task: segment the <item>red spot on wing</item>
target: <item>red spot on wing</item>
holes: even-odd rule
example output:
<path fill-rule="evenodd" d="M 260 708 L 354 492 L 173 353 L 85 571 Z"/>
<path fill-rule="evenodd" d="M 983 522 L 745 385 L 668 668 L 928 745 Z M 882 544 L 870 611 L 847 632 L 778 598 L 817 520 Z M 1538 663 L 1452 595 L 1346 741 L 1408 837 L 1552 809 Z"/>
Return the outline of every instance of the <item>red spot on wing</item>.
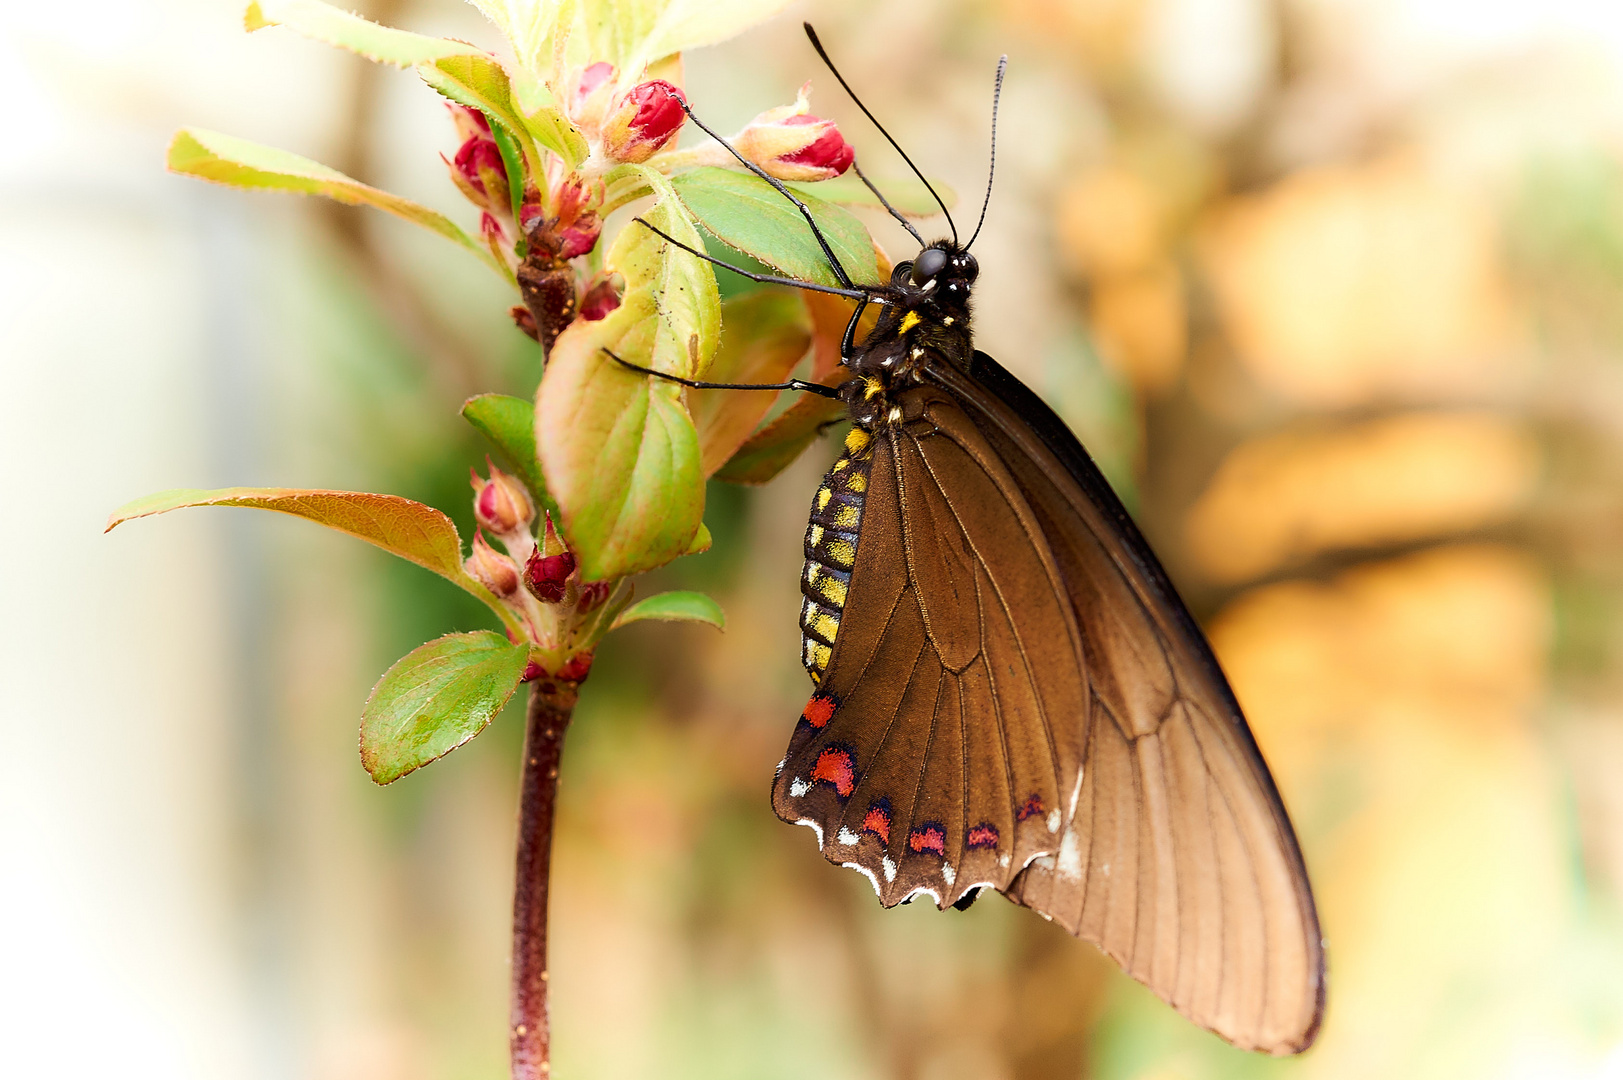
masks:
<path fill-rule="evenodd" d="M 833 697 L 821 695 L 815 695 L 808 702 L 803 711 L 802 718 L 814 728 L 820 729 L 826 726 L 834 713 L 837 703 Z"/>
<path fill-rule="evenodd" d="M 945 847 L 945 836 L 943 827 L 932 823 L 910 831 L 908 842 L 910 849 L 915 852 L 932 852 L 938 855 L 944 855 Z"/>
<path fill-rule="evenodd" d="M 848 797 L 855 788 L 855 776 L 854 763 L 850 753 L 844 749 L 829 748 L 821 752 L 812 770 L 812 780 L 830 783 L 841 797 Z"/>
<path fill-rule="evenodd" d="M 872 833 L 880 838 L 882 844 L 888 845 L 891 822 L 890 812 L 887 806 L 874 804 L 867 812 L 863 820 L 863 831 Z"/>
<path fill-rule="evenodd" d="M 1017 812 L 1017 821 L 1023 821 L 1033 817 L 1041 817 L 1044 812 L 1044 805 L 1041 796 L 1037 794 L 1030 795 Z"/>
<path fill-rule="evenodd" d="M 997 847 L 999 840 L 999 834 L 996 827 L 988 823 L 982 823 L 970 829 L 967 838 L 967 846 L 971 849 L 992 849 Z"/>

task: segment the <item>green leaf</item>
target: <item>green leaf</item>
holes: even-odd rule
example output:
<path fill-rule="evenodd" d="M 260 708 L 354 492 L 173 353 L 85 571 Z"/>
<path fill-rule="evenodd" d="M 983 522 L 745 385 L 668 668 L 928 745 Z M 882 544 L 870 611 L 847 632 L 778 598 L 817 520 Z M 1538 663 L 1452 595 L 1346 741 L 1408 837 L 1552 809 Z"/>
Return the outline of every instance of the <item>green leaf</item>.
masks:
<path fill-rule="evenodd" d="M 370 187 L 331 168 L 289 152 L 231 136 L 190 127 L 177 132 L 168 149 L 167 167 L 175 172 L 241 188 L 264 189 L 319 195 L 352 205 L 370 205 L 427 228 L 462 245 L 502 272 L 491 253 L 443 215 L 402 197 Z"/>
<path fill-rule="evenodd" d="M 417 66 L 418 74 L 427 84 L 449 100 L 484 113 L 490 120 L 507 128 L 522 150 L 528 174 L 532 177 L 544 177 L 545 169 L 528 128 L 515 109 L 506 70 L 493 58 L 481 52 L 447 57 Z"/>
<path fill-rule="evenodd" d="M 492 141 L 496 144 L 503 163 L 505 176 L 510 195 L 509 208 L 514 222 L 522 222 L 522 208 L 525 185 L 525 174 L 522 148 L 503 124 L 491 124 Z M 521 248 L 528 246 L 521 234 L 518 242 Z M 518 253 L 523 257 L 524 251 Z"/>
<path fill-rule="evenodd" d="M 522 70 L 511 76 L 511 99 L 532 136 L 538 143 L 562 157 L 572 171 L 589 157 L 590 147 L 585 137 L 568 117 L 548 87 L 538 78 Z"/>
<path fill-rule="evenodd" d="M 837 205 L 881 208 L 883 204 L 852 170 L 841 176 L 813 183 L 786 183 L 788 187 L 803 196 L 808 195 Z M 914 177 L 881 179 L 869 177 L 893 207 L 905 216 L 923 218 L 939 215 L 942 210 L 923 182 Z M 930 183 L 950 210 L 957 203 L 955 190 L 936 179 Z"/>
<path fill-rule="evenodd" d="M 460 537 L 452 520 L 437 509 L 395 495 L 331 490 L 241 487 L 221 489 L 175 489 L 136 499 L 113 512 L 104 531 L 109 531 L 125 521 L 194 506 L 237 506 L 271 510 L 303 518 L 356 537 L 443 576 L 485 602 L 510 628 L 521 629 L 517 620 L 491 592 L 464 571 Z"/>
<path fill-rule="evenodd" d="M 704 166 L 673 177 L 671 183 L 687 208 L 707 230 L 730 246 L 744 252 L 794 278 L 829 285 L 840 285 L 799 210 L 766 182 L 753 174 Z M 878 262 L 873 242 L 863 225 L 848 212 L 809 194 L 801 196 L 853 283 L 879 283 Z"/>
<path fill-rule="evenodd" d="M 709 550 L 713 542 L 712 534 L 706 525 L 701 522 L 699 528 L 684 555 L 700 554 Z"/>
<path fill-rule="evenodd" d="M 642 68 L 669 55 L 721 42 L 768 18 L 787 7 L 787 0 L 598 0 L 580 5 L 580 22 L 593 58 L 609 60 L 623 71 L 639 72 Z"/>
<path fill-rule="evenodd" d="M 484 394 L 468 399 L 460 410 L 463 417 L 491 442 L 503 467 L 518 477 L 528 488 L 537 505 L 546 507 L 557 517 L 557 508 L 547 491 L 536 453 L 534 407 L 532 401 L 500 394 Z"/>
<path fill-rule="evenodd" d="M 380 25 L 316 0 L 253 0 L 244 13 L 244 26 L 250 32 L 274 25 L 282 25 L 309 38 L 349 50 L 375 62 L 408 67 L 449 56 L 480 52 L 477 48 L 465 42 L 429 37 Z"/>
<path fill-rule="evenodd" d="M 387 784 L 442 756 L 479 733 L 505 705 L 519 685 L 529 659 L 528 644 L 515 644 L 491 630 L 445 635 L 410 652 L 389 669 L 376 684 L 364 707 L 360 736 L 360 752 L 363 765 L 377 784 Z"/>
<path fill-rule="evenodd" d="M 752 435 L 714 475 L 716 479 L 739 484 L 756 485 L 768 482 L 798 457 L 818 436 L 824 427 L 845 417 L 847 410 L 841 401 L 806 394 L 781 415 Z"/>
<path fill-rule="evenodd" d="M 703 486 L 697 433 L 677 385 L 626 370 L 604 353 L 607 348 L 628 362 L 687 377 L 702 376 L 716 350 L 721 310 L 710 266 L 639 226 L 631 224 L 619 232 L 605 262 L 627 281 L 621 306 L 599 321 L 577 320 L 559 336 L 537 393 L 536 442 L 547 487 L 561 510 L 564 531 L 588 581 L 617 578 L 665 564 L 686 551 L 702 521 Z M 639 168 L 661 200 L 646 215 L 653 225 L 698 248 L 699 235 L 664 178 L 652 170 Z"/>
<path fill-rule="evenodd" d="M 656 595 L 636 603 L 620 614 L 611 628 L 616 629 L 633 622 L 647 620 L 705 622 L 719 629 L 725 629 L 725 616 L 719 604 L 706 594 L 690 591 L 673 591 Z"/>
<path fill-rule="evenodd" d="M 783 382 L 806 354 L 812 342 L 809 315 L 799 295 L 785 289 L 766 289 L 737 297 L 721 305 L 725 335 L 707 377 L 711 381 L 750 384 Z M 761 391 L 697 390 L 690 392 L 689 405 L 699 433 L 703 472 L 708 476 L 716 472 L 747 439 L 776 401 L 776 394 Z"/>

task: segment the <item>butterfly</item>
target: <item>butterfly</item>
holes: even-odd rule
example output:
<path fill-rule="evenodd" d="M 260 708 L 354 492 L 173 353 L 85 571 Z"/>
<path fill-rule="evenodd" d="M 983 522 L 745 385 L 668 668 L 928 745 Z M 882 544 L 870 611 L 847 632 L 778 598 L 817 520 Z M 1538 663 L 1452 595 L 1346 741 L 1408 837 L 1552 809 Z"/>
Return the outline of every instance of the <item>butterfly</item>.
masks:
<path fill-rule="evenodd" d="M 972 342 L 971 300 L 978 262 L 956 235 L 928 243 L 892 208 L 922 247 L 882 285 L 853 284 L 802 207 L 843 289 L 746 272 L 753 279 L 848 295 L 858 302 L 841 349 L 848 377 L 836 390 L 796 381 L 772 386 L 838 395 L 853 425 L 814 498 L 803 550 L 802 660 L 815 685 L 773 782 L 772 807 L 784 821 L 811 827 L 827 860 L 866 875 L 886 908 L 927 895 L 940 907 L 967 907 L 982 890 L 995 890 L 1094 944 L 1189 1019 L 1240 1047 L 1287 1055 L 1313 1042 L 1324 1010 L 1324 953 L 1314 901 L 1298 843 L 1274 782 L 1211 648 L 1127 511 L 1075 436 L 1041 399 Z M 856 342 L 858 320 L 869 303 L 883 305 L 874 330 Z M 850 93 L 808 24 L 812 45 Z M 794 202 L 794 193 L 739 158 Z M 677 380 L 701 387 L 756 387 Z"/>

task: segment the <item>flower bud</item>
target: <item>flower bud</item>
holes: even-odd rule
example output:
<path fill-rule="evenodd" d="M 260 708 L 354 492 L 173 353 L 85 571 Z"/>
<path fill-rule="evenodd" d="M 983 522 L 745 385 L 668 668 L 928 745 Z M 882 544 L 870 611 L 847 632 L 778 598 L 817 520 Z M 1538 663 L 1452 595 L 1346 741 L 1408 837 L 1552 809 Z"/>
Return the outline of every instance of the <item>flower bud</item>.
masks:
<path fill-rule="evenodd" d="M 539 547 L 530 557 L 524 575 L 524 582 L 534 596 L 543 602 L 557 604 L 564 599 L 568 579 L 574 571 L 576 563 L 574 555 L 566 550 L 558 555 L 544 555 Z"/>
<path fill-rule="evenodd" d="M 487 135 L 477 135 L 467 139 L 458 150 L 454 160 L 454 167 L 470 187 L 487 200 L 487 205 L 499 207 L 509 206 L 510 197 L 505 164 L 495 141 Z"/>
<path fill-rule="evenodd" d="M 521 682 L 532 682 L 544 675 L 544 671 L 536 661 L 530 659 L 527 663 L 521 677 Z"/>
<path fill-rule="evenodd" d="M 464 106 L 447 102 L 446 105 L 452 116 L 459 139 L 465 140 L 476 137 L 489 137 L 490 129 L 488 120 L 482 111 Z"/>
<path fill-rule="evenodd" d="M 613 275 L 602 276 L 589 285 L 579 305 L 579 317 L 588 321 L 597 321 L 602 319 L 620 306 L 621 296 L 613 281 Z"/>
<path fill-rule="evenodd" d="M 602 605 L 612 590 L 612 584 L 607 581 L 591 581 L 581 583 L 577 605 L 577 610 L 582 614 L 589 613 Z"/>
<path fill-rule="evenodd" d="M 780 107 L 760 114 L 732 140 L 733 146 L 745 157 L 778 179 L 803 182 L 825 180 L 843 174 L 854 162 L 854 151 L 845 140 L 834 122 L 810 114 L 808 100 L 810 83 L 802 87 L 794 105 Z"/>
<path fill-rule="evenodd" d="M 495 551 L 484 539 L 483 532 L 479 531 L 475 535 L 471 555 L 465 560 L 464 567 L 468 574 L 488 588 L 499 597 L 504 599 L 517 593 L 520 582 L 519 569 L 511 559 Z"/>
<path fill-rule="evenodd" d="M 570 101 L 568 110 L 571 117 L 579 126 L 588 130 L 594 130 L 599 128 L 613 98 L 616 70 L 612 64 L 601 61 L 584 68 Z"/>
<path fill-rule="evenodd" d="M 604 120 L 601 129 L 604 152 L 612 160 L 634 163 L 645 161 L 674 138 L 686 119 L 682 104 L 685 100 L 680 90 L 664 80 L 651 80 L 635 86 L 620 96 Z"/>
<path fill-rule="evenodd" d="M 491 478 L 485 481 L 470 469 L 471 481 L 475 491 L 474 510 L 476 520 L 481 527 L 501 536 L 513 533 L 527 526 L 534 516 L 534 510 L 524 486 L 515 478 L 490 465 L 487 458 Z"/>

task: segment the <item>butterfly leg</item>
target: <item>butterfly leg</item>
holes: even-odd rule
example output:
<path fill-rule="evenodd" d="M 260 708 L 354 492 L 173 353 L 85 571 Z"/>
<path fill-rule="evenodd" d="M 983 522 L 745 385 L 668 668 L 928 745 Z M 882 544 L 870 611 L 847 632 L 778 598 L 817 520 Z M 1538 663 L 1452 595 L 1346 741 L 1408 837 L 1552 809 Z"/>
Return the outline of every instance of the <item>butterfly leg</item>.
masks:
<path fill-rule="evenodd" d="M 692 388 L 704 389 L 759 390 L 792 390 L 809 392 L 831 398 L 838 398 L 838 391 L 832 387 L 796 379 L 774 384 L 746 384 L 709 382 L 685 378 L 634 364 L 621 358 L 606 347 L 603 352 L 622 366 L 638 373 L 651 376 Z"/>
<path fill-rule="evenodd" d="M 868 300 L 864 298 L 859 300 L 854 312 L 849 321 L 842 337 L 840 353 L 842 362 L 849 362 L 855 355 L 855 335 L 858 324 L 865 310 Z"/>

